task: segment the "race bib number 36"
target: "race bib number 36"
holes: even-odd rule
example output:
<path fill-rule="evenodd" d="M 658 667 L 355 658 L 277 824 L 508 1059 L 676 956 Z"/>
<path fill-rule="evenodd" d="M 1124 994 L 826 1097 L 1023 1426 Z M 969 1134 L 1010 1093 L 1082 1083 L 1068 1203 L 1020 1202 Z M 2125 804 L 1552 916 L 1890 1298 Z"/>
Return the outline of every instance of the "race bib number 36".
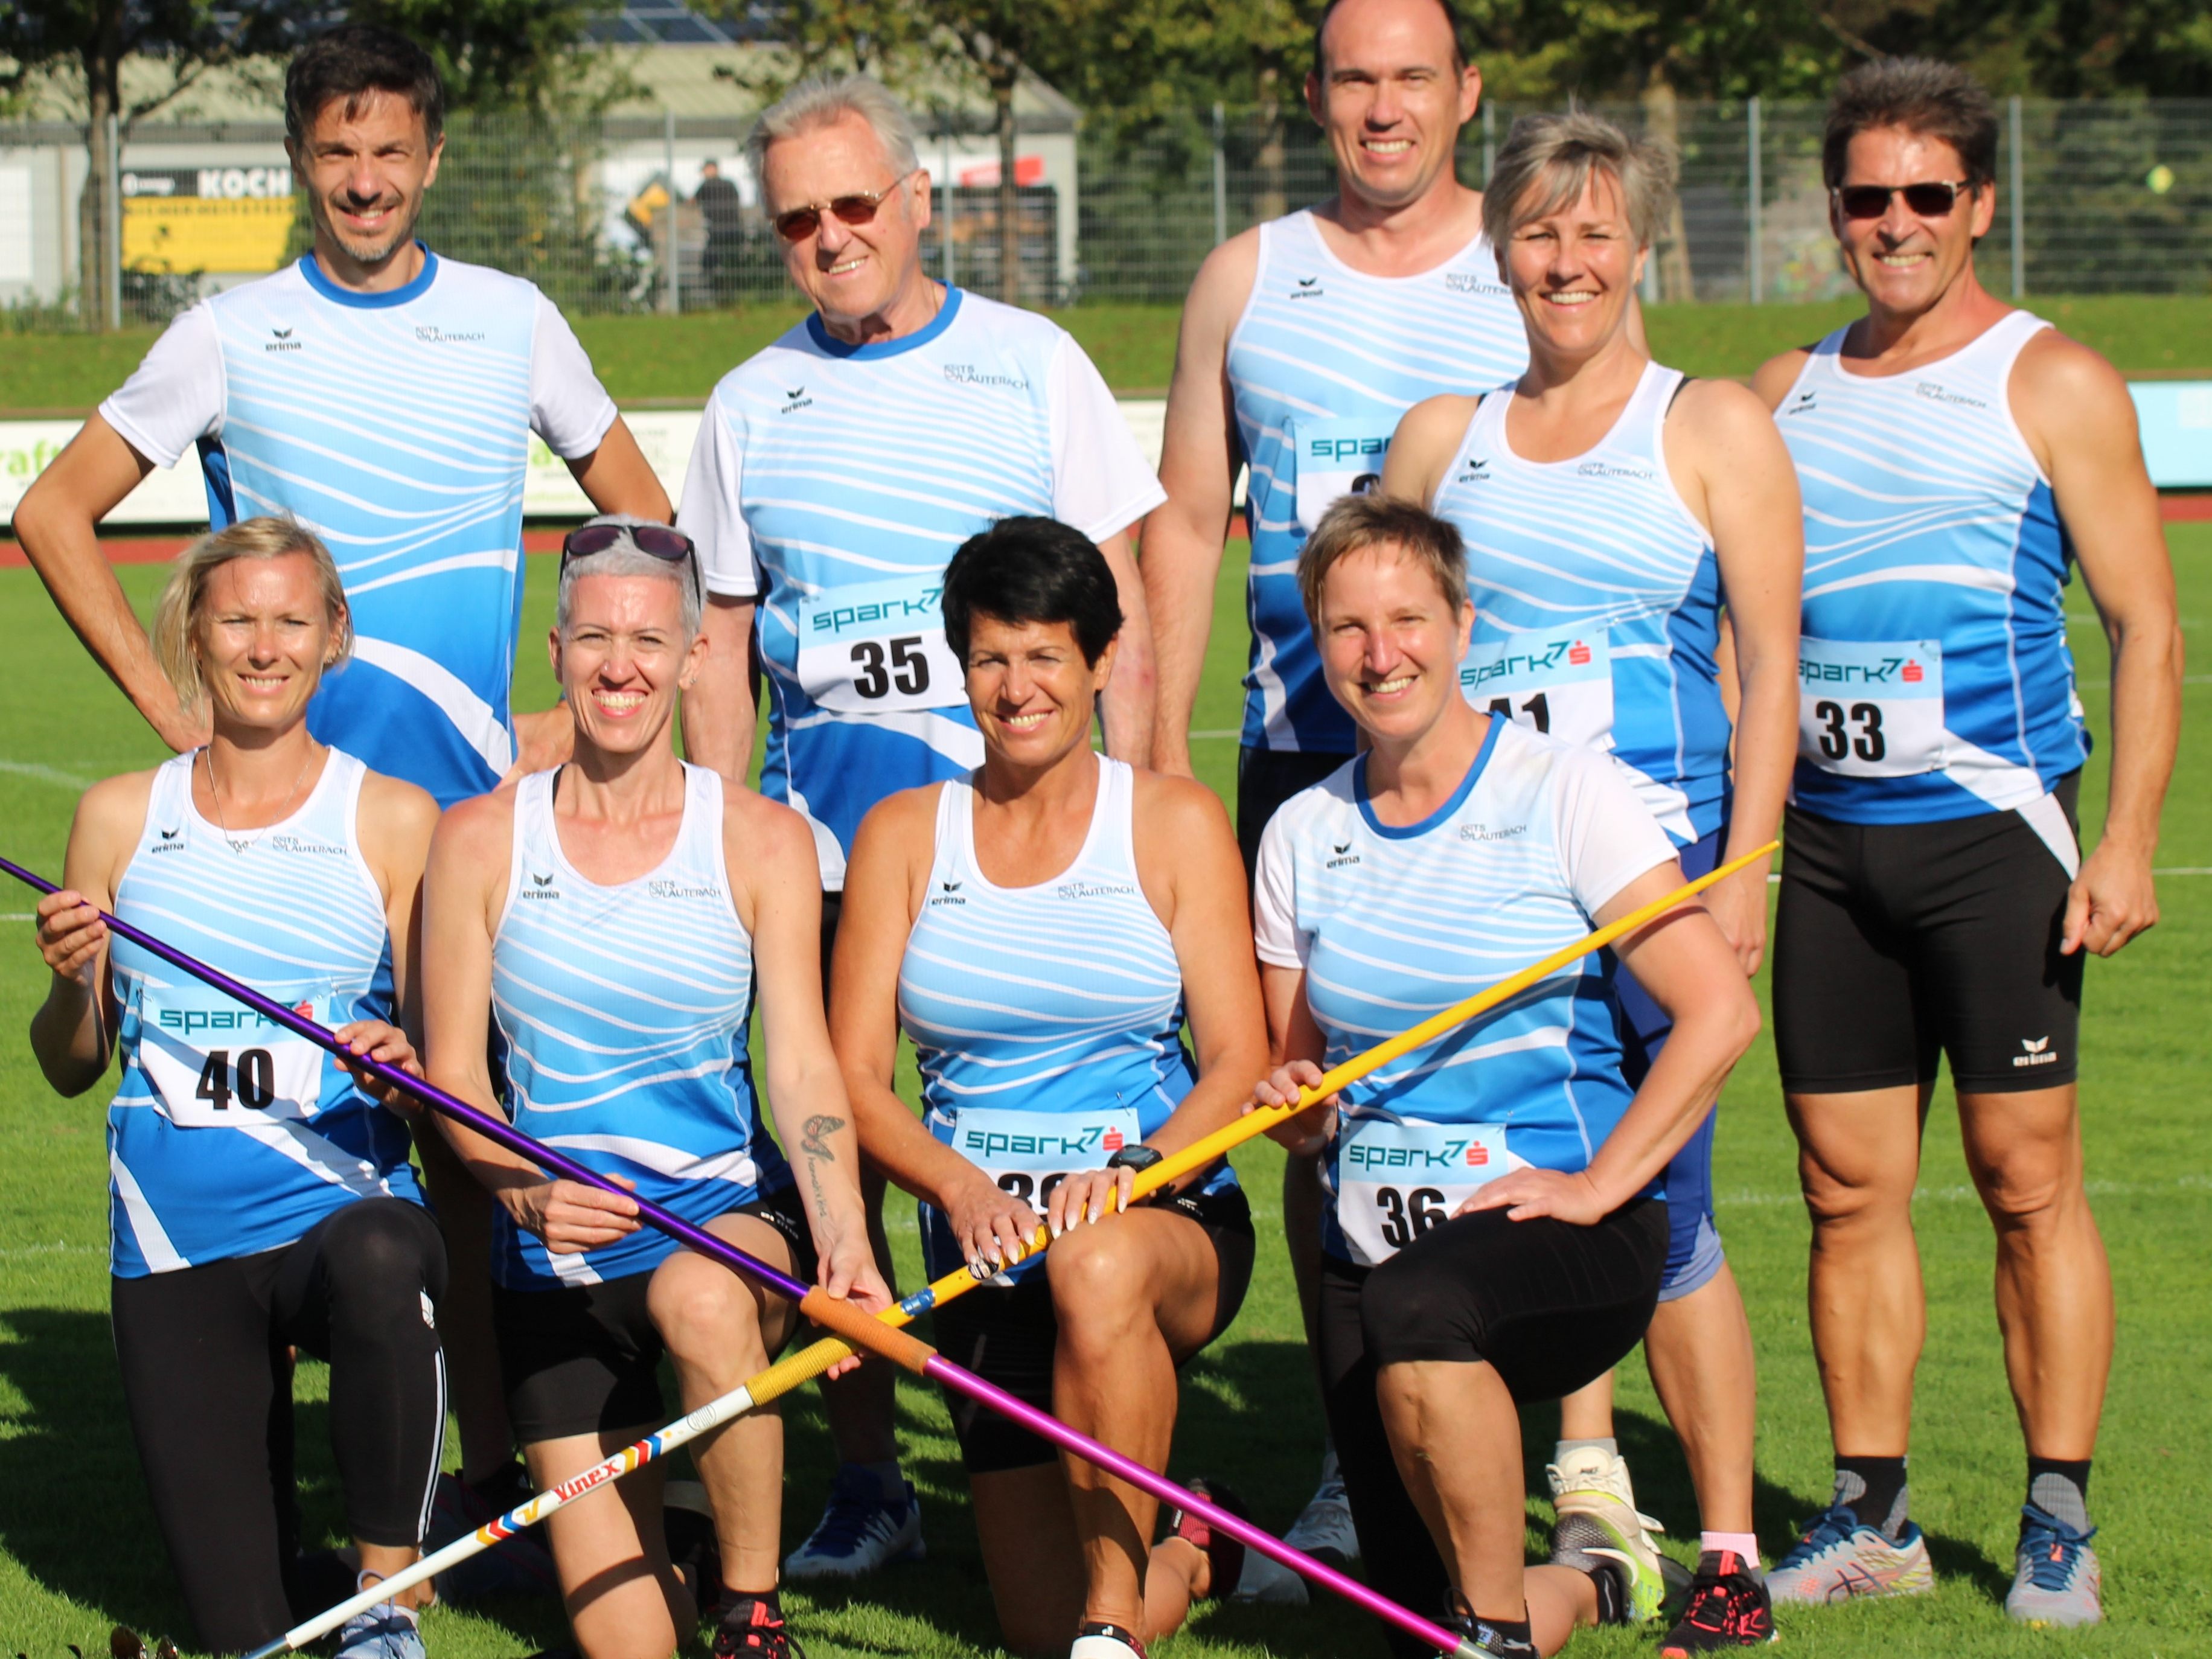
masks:
<path fill-rule="evenodd" d="M 815 704 L 841 713 L 875 713 L 945 708 L 967 703 L 964 677 L 945 638 L 939 601 L 942 578 L 933 574 L 834 590 L 799 601 L 798 672 L 803 690 Z"/>
<path fill-rule="evenodd" d="M 1330 505 L 1342 496 L 1365 493 L 1379 485 L 1385 457 L 1397 424 L 1395 415 L 1338 418 L 1298 418 L 1293 422 L 1292 435 L 1296 447 L 1295 497 L 1297 522 L 1310 535 Z"/>
<path fill-rule="evenodd" d="M 1500 639 L 1474 641 L 1460 670 L 1462 693 L 1472 705 L 1578 746 L 1603 750 L 1613 748 L 1613 696 L 1608 632 L 1601 629 L 1516 632 Z"/>
<path fill-rule="evenodd" d="M 1141 1139 L 1139 1115 L 1135 1108 L 1112 1107 L 1066 1114 L 963 1108 L 956 1115 L 952 1147 L 984 1170 L 998 1187 L 1041 1211 L 1054 1188 L 1070 1173 L 1102 1168 L 1115 1152 Z"/>
<path fill-rule="evenodd" d="M 181 1127 L 231 1127 L 256 1118 L 305 1121 L 313 1118 L 319 1106 L 325 1059 L 322 1049 L 213 990 L 148 988 L 140 998 L 140 1062 L 155 1086 L 161 1113 Z M 331 1012 L 327 999 L 301 1003 L 300 1011 L 327 1025 Z"/>
<path fill-rule="evenodd" d="M 1339 1223 L 1358 1266 L 1378 1266 L 1453 1213 L 1473 1192 L 1509 1168 L 1503 1125 L 1459 1126 L 1359 1118 L 1349 1124 L 1337 1143 L 1335 1181 Z"/>
<path fill-rule="evenodd" d="M 1855 642 L 1802 638 L 1801 641 L 1800 757 L 1838 775 L 1862 777 L 1906 776 L 1940 770 L 1947 764 L 1941 646 L 1936 641 Z"/>

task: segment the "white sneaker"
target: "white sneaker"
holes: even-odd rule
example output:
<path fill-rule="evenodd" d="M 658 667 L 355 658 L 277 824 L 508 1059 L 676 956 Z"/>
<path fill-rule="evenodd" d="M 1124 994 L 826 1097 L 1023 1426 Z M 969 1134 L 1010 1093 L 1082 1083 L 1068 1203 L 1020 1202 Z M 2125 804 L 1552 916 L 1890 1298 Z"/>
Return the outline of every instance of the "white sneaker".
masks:
<path fill-rule="evenodd" d="M 1310 1599 L 1305 1580 L 1297 1573 L 1255 1550 L 1247 1550 L 1237 1584 L 1230 1599 L 1238 1602 L 1291 1606 L 1305 1606 Z"/>
<path fill-rule="evenodd" d="M 1321 1482 L 1312 1498 L 1284 1537 L 1284 1543 L 1342 1570 L 1360 1557 L 1360 1547 L 1335 1452 L 1332 1448 L 1324 1459 Z"/>
<path fill-rule="evenodd" d="M 822 1517 L 805 1543 L 786 1558 L 782 1570 L 787 1579 L 864 1577 L 890 1563 L 921 1560 L 927 1553 L 920 1528 L 918 1504 L 912 1482 L 906 1482 L 903 1501 L 894 1504 L 883 1499 L 877 1479 L 867 1468 L 849 1465 L 840 1468 Z"/>

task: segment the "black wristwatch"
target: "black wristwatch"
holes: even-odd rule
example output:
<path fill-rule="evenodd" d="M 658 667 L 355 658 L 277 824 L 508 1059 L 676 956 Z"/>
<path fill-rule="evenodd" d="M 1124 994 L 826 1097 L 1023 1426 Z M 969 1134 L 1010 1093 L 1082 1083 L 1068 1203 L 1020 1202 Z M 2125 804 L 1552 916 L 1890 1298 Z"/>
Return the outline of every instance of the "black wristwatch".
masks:
<path fill-rule="evenodd" d="M 1113 1153 L 1106 1166 L 1110 1169 L 1127 1169 L 1141 1171 L 1160 1163 L 1164 1155 L 1158 1150 L 1140 1143 L 1125 1146 Z"/>

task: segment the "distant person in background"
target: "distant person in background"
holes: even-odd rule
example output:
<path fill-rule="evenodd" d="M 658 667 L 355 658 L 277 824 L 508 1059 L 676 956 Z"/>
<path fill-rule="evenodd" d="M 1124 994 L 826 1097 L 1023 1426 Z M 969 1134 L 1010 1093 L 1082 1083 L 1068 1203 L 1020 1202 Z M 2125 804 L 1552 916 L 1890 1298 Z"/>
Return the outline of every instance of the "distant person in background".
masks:
<path fill-rule="evenodd" d="M 718 304 L 727 301 L 739 270 L 739 254 L 744 237 L 741 197 L 736 184 L 722 176 L 718 161 L 709 160 L 702 164 L 702 179 L 693 198 L 703 217 L 706 238 L 702 271 L 708 291 Z"/>
<path fill-rule="evenodd" d="M 307 713 L 311 734 L 449 805 L 567 757 L 574 728 L 568 708 L 516 717 L 508 706 L 522 591 L 521 525 L 530 437 L 540 435 L 600 510 L 666 520 L 668 500 L 565 319 L 529 282 L 437 256 L 414 234 L 443 152 L 444 91 L 430 57 L 404 35 L 349 24 L 325 33 L 295 55 L 286 79 L 287 149 L 313 223 L 313 250 L 284 270 L 206 299 L 180 315 L 30 490 L 15 514 L 15 532 L 65 619 L 161 738 L 180 751 L 206 741 L 206 721 L 183 708 L 101 551 L 95 526 L 151 471 L 198 448 L 215 529 L 254 515 L 289 516 L 315 532 L 337 560 L 356 634 L 349 672 L 322 684 Z M 424 1169 L 453 1257 L 447 1341 L 470 1494 L 449 1490 L 465 1517 L 501 1510 L 519 1489 L 489 1328 L 490 1205 L 434 1134 L 422 1139 Z"/>
<path fill-rule="evenodd" d="M 2028 1456 L 2009 1615 L 2025 1624 L 2079 1626 L 2101 1620 L 2101 1583 L 2086 1495 L 2115 1335 L 2110 1267 L 2084 1187 L 2076 1041 L 2086 956 L 2111 956 L 2159 920 L 2152 863 L 2181 719 L 2183 651 L 2172 573 L 2125 382 L 2104 358 L 1979 286 L 1973 247 L 1994 224 L 1999 124 L 1992 102 L 1963 70 L 1925 59 L 1889 59 L 1854 70 L 1831 102 L 1821 155 L 1833 230 L 1868 314 L 1818 343 L 1771 360 L 1755 378 L 1798 467 L 1806 515 L 1800 738 L 1776 922 L 1772 994 L 1778 1054 L 1812 1222 L 1809 1318 L 1836 1452 L 1832 1503 L 1768 1580 L 1777 1604 L 1932 1591 L 1928 1545 L 1909 1517 L 1905 1461 L 1926 1314 L 1911 1210 L 1939 1056 L 1948 1056 L 1969 1171 L 1996 1232 L 1996 1297 L 2007 1369 Z M 2091 747 L 2067 640 L 2066 588 L 2076 562 L 2111 646 L 2112 760 L 2102 833 L 2085 859 L 2078 837 L 2078 786 Z"/>

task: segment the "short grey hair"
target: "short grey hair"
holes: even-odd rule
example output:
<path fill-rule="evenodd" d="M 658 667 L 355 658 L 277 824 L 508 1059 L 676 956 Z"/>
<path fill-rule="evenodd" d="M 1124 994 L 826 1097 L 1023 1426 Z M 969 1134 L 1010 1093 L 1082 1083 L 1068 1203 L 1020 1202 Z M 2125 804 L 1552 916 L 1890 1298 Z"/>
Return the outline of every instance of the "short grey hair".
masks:
<path fill-rule="evenodd" d="M 1516 118 L 1497 158 L 1483 200 L 1484 229 L 1504 267 L 1506 246 L 1517 228 L 1580 198 L 1595 174 L 1608 178 L 1620 191 L 1638 248 L 1652 246 L 1673 198 L 1676 175 L 1675 161 L 1664 147 L 1648 138 L 1632 137 L 1618 125 L 1586 111 L 1571 110 L 1565 113 L 1531 114 Z"/>
<path fill-rule="evenodd" d="M 764 182 L 764 161 L 769 147 L 775 142 L 830 125 L 849 114 L 863 119 L 876 136 L 896 178 L 903 178 L 920 167 L 916 126 L 907 110 L 880 82 L 865 74 L 852 73 L 838 76 L 814 76 L 800 80 L 759 116 L 746 142 L 746 151 L 757 179 Z"/>
<path fill-rule="evenodd" d="M 603 550 L 572 559 L 561 572 L 556 600 L 556 629 L 565 638 L 573 620 L 572 590 L 577 580 L 588 576 L 644 577 L 675 582 L 678 586 L 684 642 L 687 646 L 701 634 L 703 617 L 702 574 L 699 568 L 696 551 L 690 561 L 680 564 L 646 553 L 626 538 Z M 635 515 L 607 514 L 586 521 L 590 524 L 613 524 L 627 528 L 658 522 Z"/>

